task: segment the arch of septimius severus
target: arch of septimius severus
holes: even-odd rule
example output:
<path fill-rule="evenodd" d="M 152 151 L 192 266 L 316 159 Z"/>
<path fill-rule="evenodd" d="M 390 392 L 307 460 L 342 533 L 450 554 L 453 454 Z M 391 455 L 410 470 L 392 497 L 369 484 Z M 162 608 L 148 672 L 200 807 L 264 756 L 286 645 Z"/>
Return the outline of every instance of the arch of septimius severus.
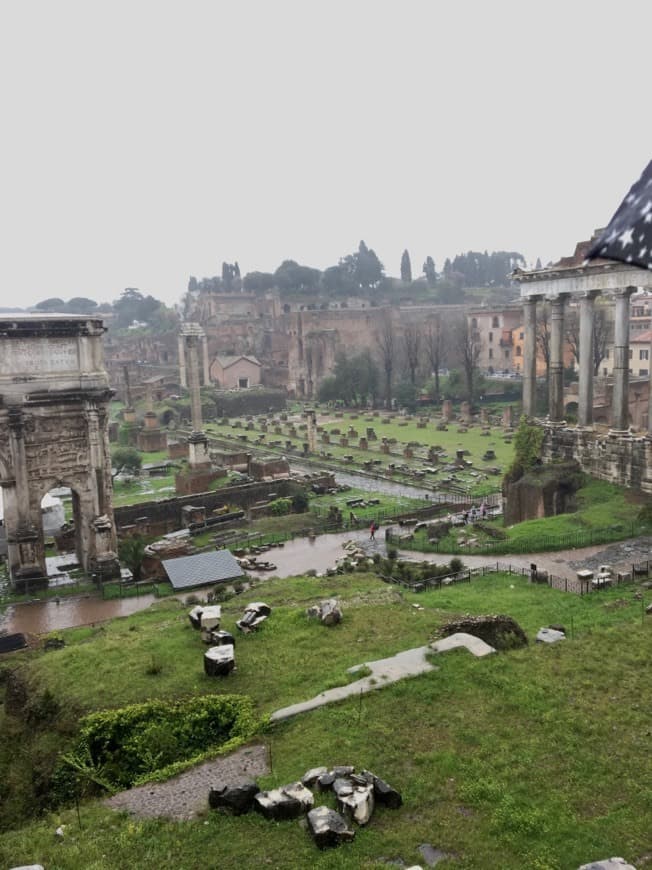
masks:
<path fill-rule="evenodd" d="M 108 406 L 112 395 L 103 361 L 103 321 L 91 317 L 65 315 L 5 316 L 0 319 L 0 473 L 8 549 L 8 563 L 12 582 L 17 588 L 47 577 L 40 501 L 48 491 L 59 486 L 71 487 L 77 556 L 85 571 L 111 577 L 118 566 L 113 515 L 111 465 L 108 441 Z"/>
<path fill-rule="evenodd" d="M 524 311 L 523 407 L 526 416 L 534 418 L 536 389 L 537 303 L 547 301 L 551 308 L 550 330 L 549 413 L 545 423 L 544 459 L 576 458 L 585 470 L 598 477 L 652 492 L 652 394 L 650 399 L 646 432 L 636 433 L 631 430 L 629 416 L 629 372 L 630 364 L 629 333 L 630 297 L 637 289 L 652 290 L 652 272 L 615 261 L 595 260 L 581 265 L 557 266 L 535 271 L 517 271 L 513 276 L 519 285 Z M 603 435 L 593 430 L 593 316 L 595 299 L 605 294 L 614 301 L 614 356 L 611 430 Z M 566 303 L 572 299 L 580 305 L 578 426 L 566 426 L 564 419 L 563 373 L 564 317 Z"/>

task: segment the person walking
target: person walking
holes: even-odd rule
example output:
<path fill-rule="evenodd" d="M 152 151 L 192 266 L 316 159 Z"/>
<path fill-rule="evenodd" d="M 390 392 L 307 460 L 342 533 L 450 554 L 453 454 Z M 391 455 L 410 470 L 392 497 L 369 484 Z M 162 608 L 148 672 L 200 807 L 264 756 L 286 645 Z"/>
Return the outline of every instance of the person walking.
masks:
<path fill-rule="evenodd" d="M 375 521 L 372 520 L 370 527 L 370 540 L 375 540 L 375 534 L 376 528 Z"/>

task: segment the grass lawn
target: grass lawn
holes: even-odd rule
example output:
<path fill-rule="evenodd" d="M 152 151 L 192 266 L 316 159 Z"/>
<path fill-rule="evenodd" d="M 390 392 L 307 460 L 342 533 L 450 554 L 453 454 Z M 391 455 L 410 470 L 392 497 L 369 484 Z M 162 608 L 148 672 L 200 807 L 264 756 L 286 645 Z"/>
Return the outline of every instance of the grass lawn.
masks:
<path fill-rule="evenodd" d="M 367 413 L 345 412 L 341 418 L 335 418 L 333 413 L 318 413 L 318 425 L 331 434 L 331 444 L 322 444 L 318 434 L 318 450 L 331 454 L 331 462 L 350 468 L 361 468 L 365 461 L 380 459 L 382 464 L 374 469 L 376 473 L 386 473 L 388 464 L 406 465 L 415 470 L 423 469 L 427 463 L 427 447 L 440 446 L 448 456 L 440 464 L 454 460 L 457 449 L 467 449 L 470 455 L 465 458 L 473 462 L 473 467 L 457 473 L 458 483 L 469 487 L 474 495 L 481 496 L 500 490 L 500 476 L 490 476 L 479 479 L 472 476 L 471 471 L 488 466 L 506 469 L 512 461 L 513 445 L 505 442 L 501 429 L 494 427 L 488 437 L 482 435 L 480 426 L 471 427 L 466 433 L 460 433 L 458 422 L 450 423 L 446 432 L 435 429 L 439 418 L 432 417 L 423 429 L 417 428 L 417 418 L 407 419 L 394 415 L 381 414 L 378 418 Z M 246 432 L 243 420 L 240 428 L 233 428 L 233 420 L 226 424 L 212 423 L 206 426 L 207 433 L 234 442 L 234 447 L 243 448 L 238 435 L 246 435 L 253 445 L 260 431 L 259 418 L 253 417 L 254 430 Z M 339 435 L 332 435 L 334 428 L 345 436 L 350 426 L 354 426 L 360 436 L 364 436 L 368 427 L 374 427 L 378 440 L 369 442 L 369 450 L 359 450 L 357 437 L 345 447 L 339 445 Z M 299 431 L 296 437 L 288 436 L 286 424 L 282 424 L 283 434 L 274 434 L 270 426 L 266 435 L 266 443 L 281 440 L 280 453 L 288 439 L 298 451 L 307 438 L 305 431 Z M 380 444 L 383 437 L 396 439 L 397 443 L 391 446 L 392 455 L 380 454 Z M 403 449 L 410 442 L 417 442 L 424 447 L 415 448 L 416 454 L 412 460 L 403 458 Z M 435 487 L 439 478 L 448 476 L 446 472 L 439 471 L 436 475 L 428 474 L 422 483 Z M 416 482 L 412 475 L 394 472 L 393 479 Z M 487 449 L 493 450 L 496 458 L 487 462 L 481 459 Z M 345 456 L 353 456 L 353 463 L 344 462 Z M 391 416 L 395 418 L 387 423 L 381 422 Z M 298 425 L 303 421 L 296 417 L 294 421 Z M 256 445 L 263 448 L 266 444 Z"/>
<path fill-rule="evenodd" d="M 347 681 L 346 667 L 429 642 L 438 625 L 458 613 L 508 613 L 521 623 L 531 639 L 540 626 L 561 621 L 574 635 L 556 646 L 534 645 L 477 661 L 463 651 L 436 657 L 437 671 L 277 724 L 261 736 L 271 747 L 274 771 L 261 782 L 265 787 L 297 780 L 310 766 L 349 763 L 374 770 L 402 791 L 405 806 L 397 812 L 379 808 L 368 826 L 357 831 L 355 842 L 334 851 L 319 853 L 297 822 L 272 824 L 255 815 L 231 818 L 208 812 L 198 820 L 180 823 L 134 820 L 89 801 L 80 806 L 81 830 L 74 809 L 66 809 L 0 836 L 0 867 L 38 861 L 51 868 L 163 867 L 383 868 L 389 860 L 423 864 L 416 847 L 427 842 L 456 856 L 438 866 L 460 868 L 565 870 L 602 857 L 621 855 L 641 869 L 650 851 L 652 784 L 649 774 L 649 662 L 652 655 L 652 617 L 644 617 L 630 587 L 578 598 L 511 576 L 496 575 L 416 596 L 387 586 L 368 574 L 269 580 L 250 596 L 268 601 L 274 612 L 258 634 L 236 638 L 237 671 L 223 682 L 203 676 L 201 641 L 188 622 L 185 607 L 173 600 L 159 603 L 150 610 L 103 626 L 65 631 L 67 647 L 54 653 L 32 652 L 11 657 L 7 663 L 20 666 L 32 689 L 32 706 L 47 686 L 65 709 L 43 730 L 29 726 L 18 745 L 15 721 L 0 713 L 0 797 L 18 800 L 20 781 L 32 781 L 39 757 L 66 738 L 63 717 L 76 717 L 80 711 L 156 698 L 175 698 L 211 692 L 250 694 L 261 715 Z M 345 617 L 341 625 L 329 630 L 305 618 L 304 609 L 313 602 L 332 595 L 342 599 Z M 230 630 L 246 601 L 237 596 L 223 606 L 223 626 Z M 62 822 L 67 825 L 65 839 L 58 843 L 52 831 Z M 146 673 L 154 657 L 162 667 L 156 676 Z"/>

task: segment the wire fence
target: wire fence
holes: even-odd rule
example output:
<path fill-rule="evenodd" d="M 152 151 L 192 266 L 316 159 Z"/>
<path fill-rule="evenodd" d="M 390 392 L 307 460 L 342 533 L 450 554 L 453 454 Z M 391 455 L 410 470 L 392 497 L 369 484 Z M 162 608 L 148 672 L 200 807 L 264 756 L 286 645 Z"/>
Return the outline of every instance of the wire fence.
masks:
<path fill-rule="evenodd" d="M 646 569 L 649 578 L 652 561 L 637 564 L 639 573 L 630 572 L 618 573 L 607 580 L 597 581 L 590 579 L 570 578 L 500 562 L 491 563 L 487 565 L 464 569 L 439 576 L 417 580 L 411 580 L 378 574 L 383 581 L 397 585 L 416 593 L 434 589 L 440 590 L 454 584 L 463 583 L 471 583 L 474 579 L 496 573 L 503 573 L 526 577 L 533 583 L 545 585 L 561 591 L 582 595 L 594 593 L 613 586 L 619 586 L 632 583 L 635 576 L 642 576 L 641 572 Z"/>

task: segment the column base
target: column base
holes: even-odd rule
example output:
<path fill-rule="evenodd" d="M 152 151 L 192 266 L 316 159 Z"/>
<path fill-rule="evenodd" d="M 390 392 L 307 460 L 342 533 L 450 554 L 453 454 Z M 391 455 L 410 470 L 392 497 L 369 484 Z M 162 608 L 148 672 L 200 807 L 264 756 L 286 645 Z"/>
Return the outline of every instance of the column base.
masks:
<path fill-rule="evenodd" d="M 608 432 L 608 437 L 619 438 L 631 438 L 632 435 L 629 429 L 617 429 L 611 428 Z"/>

